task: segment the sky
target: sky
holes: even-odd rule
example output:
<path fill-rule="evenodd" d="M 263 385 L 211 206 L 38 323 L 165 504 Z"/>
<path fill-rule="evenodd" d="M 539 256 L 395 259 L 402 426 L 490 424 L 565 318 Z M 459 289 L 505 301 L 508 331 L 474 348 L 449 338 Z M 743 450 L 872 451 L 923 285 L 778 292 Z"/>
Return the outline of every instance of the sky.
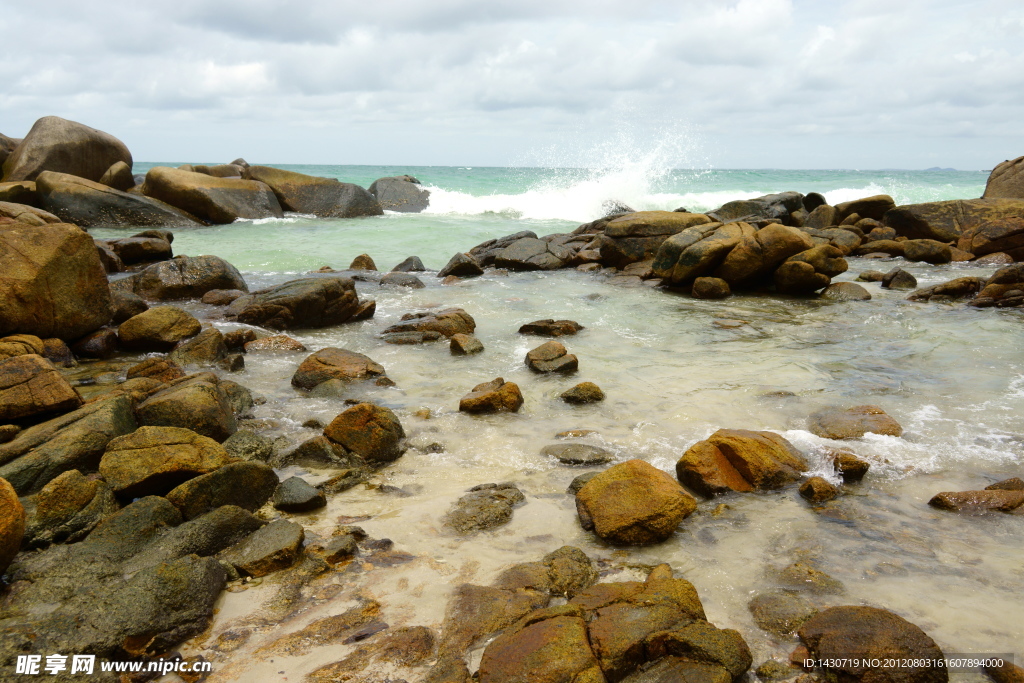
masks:
<path fill-rule="evenodd" d="M 168 3 L 49 0 L 46 4 L 2 0 L 4 75 L 0 82 L 0 133 L 21 138 L 39 116 L 58 115 L 107 131 L 126 142 L 137 161 L 216 163 L 243 157 L 252 163 L 411 165 L 594 165 L 614 147 L 622 155 L 662 149 L 673 166 L 703 168 L 929 168 L 987 169 L 1024 153 L 1024 6 L 1022 0 L 628 0 L 342 0 L 177 0 Z"/>

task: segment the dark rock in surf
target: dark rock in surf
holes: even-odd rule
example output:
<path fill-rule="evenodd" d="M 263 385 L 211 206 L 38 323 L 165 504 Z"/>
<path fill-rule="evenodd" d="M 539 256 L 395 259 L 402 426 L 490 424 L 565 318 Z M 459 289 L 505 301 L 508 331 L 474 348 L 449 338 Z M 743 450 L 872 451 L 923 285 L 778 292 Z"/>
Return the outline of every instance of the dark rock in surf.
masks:
<path fill-rule="evenodd" d="M 386 177 L 375 180 L 368 188 L 368 192 L 375 197 L 383 209 L 400 212 L 421 212 L 428 207 L 430 192 L 424 189 L 416 178 L 407 175 L 392 177 Z"/>
<path fill-rule="evenodd" d="M 484 271 L 478 263 L 470 256 L 464 253 L 456 253 L 449 261 L 438 273 L 436 277 L 445 278 L 449 276 L 468 277 L 472 277 L 482 275 Z"/>

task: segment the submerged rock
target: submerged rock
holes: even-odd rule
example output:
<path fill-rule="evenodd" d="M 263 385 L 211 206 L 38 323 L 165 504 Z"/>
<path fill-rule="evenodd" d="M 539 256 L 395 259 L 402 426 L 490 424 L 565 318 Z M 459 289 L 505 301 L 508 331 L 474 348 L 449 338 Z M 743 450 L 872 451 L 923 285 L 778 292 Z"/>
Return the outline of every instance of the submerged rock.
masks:
<path fill-rule="evenodd" d="M 525 334 L 556 337 L 568 335 L 574 335 L 581 330 L 585 328 L 577 322 L 570 320 L 564 320 L 544 319 L 522 325 L 518 330 L 520 334 Z"/>
<path fill-rule="evenodd" d="M 602 539 L 618 545 L 648 545 L 663 541 L 671 535 L 682 520 L 696 509 L 696 502 L 667 474 L 640 460 L 634 459 L 617 465 L 590 479 L 576 494 L 576 503 L 581 525 L 588 530 L 592 530 Z"/>
<path fill-rule="evenodd" d="M 560 394 L 560 398 L 564 401 L 571 404 L 585 404 L 603 401 L 606 398 L 604 392 L 595 384 L 591 382 L 583 382 Z"/>
<path fill-rule="evenodd" d="M 220 557 L 241 572 L 254 577 L 261 577 L 291 566 L 300 557 L 304 535 L 303 526 L 287 520 L 279 519 L 256 531 L 237 544 L 222 552 Z"/>
<path fill-rule="evenodd" d="M 607 463 L 613 459 L 613 454 L 609 451 L 600 447 L 587 444 L 555 444 L 546 446 L 541 450 L 542 454 L 558 459 L 561 463 L 571 465 L 597 465 Z"/>
<path fill-rule="evenodd" d="M 494 528 L 502 525 L 511 520 L 513 508 L 525 500 L 523 493 L 513 484 L 487 484 L 476 486 L 458 500 L 444 518 L 444 525 L 463 535 Z"/>
<path fill-rule="evenodd" d="M 352 280 L 348 278 L 332 277 L 319 277 L 294 280 L 237 300 L 231 306 L 237 307 L 236 318 L 239 322 L 278 330 L 327 327 L 360 318 L 361 306 Z"/>
<path fill-rule="evenodd" d="M 785 591 L 774 591 L 755 595 L 748 604 L 748 608 L 756 624 L 761 628 L 775 635 L 784 636 L 792 633 L 803 624 L 819 612 L 810 601 L 796 593 Z"/>
<path fill-rule="evenodd" d="M 839 490 L 832 484 L 823 478 L 817 476 L 808 478 L 800 487 L 799 492 L 804 499 L 813 504 L 818 504 L 826 502 L 835 498 L 839 495 Z"/>
<path fill-rule="evenodd" d="M 889 416 L 878 406 L 865 405 L 844 409 L 834 407 L 817 412 L 808 418 L 808 430 L 820 437 L 832 439 L 840 439 L 859 438 L 868 432 L 899 437 L 904 432 L 898 422 Z"/>
<path fill-rule="evenodd" d="M 956 512 L 979 512 L 992 511 L 1011 512 L 1024 506 L 1024 491 L 1018 490 L 993 490 L 987 489 L 980 491 L 942 492 L 929 499 L 929 505 L 941 509 Z"/>
<path fill-rule="evenodd" d="M 676 471 L 679 481 L 694 491 L 709 497 L 730 491 L 740 492 L 777 489 L 799 480 L 802 472 L 807 471 L 807 465 L 801 453 L 784 438 L 771 432 L 721 429 L 707 439 L 691 446 L 677 463 Z"/>
<path fill-rule="evenodd" d="M 872 298 L 867 289 L 853 282 L 841 282 L 831 284 L 820 294 L 821 298 L 836 301 L 866 301 Z"/>

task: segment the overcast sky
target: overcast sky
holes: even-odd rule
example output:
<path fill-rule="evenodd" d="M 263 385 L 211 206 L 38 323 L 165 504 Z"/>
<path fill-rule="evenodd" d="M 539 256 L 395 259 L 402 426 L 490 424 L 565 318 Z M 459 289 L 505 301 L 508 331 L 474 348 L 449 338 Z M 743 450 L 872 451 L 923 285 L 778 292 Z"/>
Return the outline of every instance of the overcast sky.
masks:
<path fill-rule="evenodd" d="M 3 77 L 0 81 L 0 133 L 21 138 L 37 117 L 54 113 L 107 131 L 127 142 L 137 161 L 220 162 L 243 156 L 252 162 L 425 165 L 587 164 L 611 144 L 643 150 L 663 143 L 678 166 L 729 168 L 986 168 L 1024 153 L 1024 5 L 1021 0 L 812 0 L 624 0 L 302 0 L 179 0 L 157 3 L 52 0 L 3 4 Z"/>

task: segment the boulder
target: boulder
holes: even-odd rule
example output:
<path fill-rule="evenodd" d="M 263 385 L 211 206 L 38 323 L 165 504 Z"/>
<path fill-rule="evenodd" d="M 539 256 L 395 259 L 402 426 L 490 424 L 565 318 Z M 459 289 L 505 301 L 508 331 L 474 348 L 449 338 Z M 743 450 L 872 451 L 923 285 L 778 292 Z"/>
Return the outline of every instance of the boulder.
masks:
<path fill-rule="evenodd" d="M 469 355 L 479 353 L 485 349 L 483 345 L 476 337 L 468 334 L 458 333 L 451 336 L 450 347 L 450 352 L 454 355 Z"/>
<path fill-rule="evenodd" d="M 1024 260 L 1024 215 L 1017 215 L 980 223 L 964 231 L 959 238 L 957 245 L 959 249 L 964 250 L 978 256 L 984 256 L 997 253 L 1003 253 L 1009 255 L 1013 261 Z"/>
<path fill-rule="evenodd" d="M 75 340 L 105 325 L 111 318 L 111 299 L 105 271 L 91 237 L 74 225 L 56 224 L 41 226 L 14 225 L 0 226 L 0 337 L 15 333 L 31 334 L 44 338 L 55 337 L 66 340 Z"/>
<path fill-rule="evenodd" d="M 832 439 L 840 439 L 859 438 L 868 432 L 898 437 L 902 435 L 902 427 L 879 407 L 870 405 L 863 405 L 846 409 L 836 408 L 828 408 L 812 415 L 808 419 L 807 429 L 817 436 Z"/>
<path fill-rule="evenodd" d="M 391 272 L 422 272 L 426 270 L 425 266 L 419 257 L 415 256 L 410 256 L 394 267 Z"/>
<path fill-rule="evenodd" d="M 815 476 L 807 479 L 799 488 L 799 493 L 804 499 L 813 504 L 818 504 L 826 502 L 835 498 L 839 495 L 839 489 L 835 486 L 820 476 Z"/>
<path fill-rule="evenodd" d="M 26 546 L 32 548 L 46 547 L 54 543 L 72 543 L 83 539 L 104 519 L 121 509 L 108 485 L 96 477 L 87 477 L 77 470 L 68 470 L 45 485 L 36 496 L 34 513 L 26 524 Z"/>
<path fill-rule="evenodd" d="M 728 254 L 714 272 L 714 276 L 723 279 L 731 285 L 748 283 L 769 275 L 783 262 L 790 257 L 815 247 L 813 241 L 808 234 L 796 228 L 775 224 L 771 224 L 751 234 L 744 234 L 736 245 Z"/>
<path fill-rule="evenodd" d="M 110 439 L 136 431 L 137 424 L 129 397 L 121 395 L 87 404 L 75 411 L 23 430 L 10 442 L 0 445 L 0 476 L 9 481 L 22 496 L 34 493 L 62 473 L 69 470 L 95 471 Z"/>
<path fill-rule="evenodd" d="M 164 496 L 179 509 L 184 519 L 190 520 L 225 505 L 232 505 L 252 512 L 258 509 L 272 497 L 280 482 L 272 467 L 258 462 L 232 462 L 207 473 L 196 476 L 178 485 Z"/>
<path fill-rule="evenodd" d="M 562 268 L 572 255 L 570 251 L 564 247 L 558 246 L 546 240 L 533 237 L 524 237 L 495 252 L 493 259 L 493 265 L 499 268 L 522 271 L 541 270 L 551 270 Z"/>
<path fill-rule="evenodd" d="M 136 415 L 140 425 L 188 428 L 203 436 L 222 442 L 237 431 L 236 414 L 227 391 L 220 385 L 212 374 L 205 373 L 182 379 L 168 387 L 153 394 L 136 407 Z"/>
<path fill-rule="evenodd" d="M 866 301 L 872 298 L 870 292 L 862 286 L 852 282 L 839 282 L 830 284 L 820 295 L 821 298 L 833 301 Z"/>
<path fill-rule="evenodd" d="M 869 218 L 881 221 L 888 210 L 895 208 L 895 203 L 892 197 L 888 195 L 876 195 L 835 205 L 840 222 L 855 214 L 863 218 Z"/>
<path fill-rule="evenodd" d="M 983 198 L 997 198 L 1024 199 L 1024 156 L 1002 162 L 993 169 L 988 178 Z"/>
<path fill-rule="evenodd" d="M 291 381 L 292 386 L 300 389 L 311 390 L 320 384 L 329 380 L 336 379 L 347 382 L 351 381 L 371 379 L 384 376 L 385 368 L 366 356 L 349 350 L 327 347 L 311 355 L 304 360 L 294 374 Z"/>
<path fill-rule="evenodd" d="M 98 182 L 115 162 L 123 162 L 130 168 L 132 164 L 132 157 L 126 146 L 118 139 L 106 133 L 81 124 L 54 116 L 47 116 L 37 120 L 21 143 L 14 149 L 3 164 L 3 181 L 35 180 L 41 172 L 50 171 L 69 174 Z"/>
<path fill-rule="evenodd" d="M 291 566 L 301 555 L 304 531 L 302 526 L 288 520 L 278 519 L 256 531 L 243 540 L 221 553 L 220 557 L 241 572 L 254 577 L 261 577 Z"/>
<path fill-rule="evenodd" d="M 233 305 L 242 304 L 236 315 L 238 321 L 247 324 L 256 325 L 278 330 L 327 327 L 340 324 L 359 317 L 360 304 L 353 280 L 348 278 L 330 277 L 326 278 L 307 278 L 290 281 L 272 288 L 255 293 L 251 298 L 247 297 L 237 300 Z"/>
<path fill-rule="evenodd" d="M 513 484 L 485 484 L 474 487 L 465 495 L 459 498 L 444 518 L 443 524 L 460 534 L 465 535 L 501 526 L 511 520 L 514 507 L 525 501 L 525 495 Z"/>
<path fill-rule="evenodd" d="M 605 678 L 589 643 L 586 623 L 580 614 L 572 616 L 558 616 L 534 622 L 514 630 L 509 629 L 489 644 L 483 654 L 478 673 L 480 683 L 515 683 L 528 680 L 532 683 L 604 683 Z"/>
<path fill-rule="evenodd" d="M 1024 199 L 987 198 L 970 200 L 952 200 L 900 206 L 888 211 L 882 221 L 885 226 L 894 228 L 899 235 L 912 239 L 931 239 L 946 243 L 959 240 L 962 235 L 983 224 L 1006 218 L 1013 218 L 1024 215 Z"/>
<path fill-rule="evenodd" d="M 568 335 L 574 335 L 579 331 L 585 328 L 577 322 L 570 320 L 564 320 L 544 319 L 525 324 L 520 327 L 518 331 L 521 334 L 556 337 Z"/>
<path fill-rule="evenodd" d="M 877 240 L 879 241 L 865 242 L 853 251 L 853 255 L 860 256 L 867 256 L 877 258 L 879 254 L 884 254 L 894 257 L 902 257 L 904 254 L 904 241 L 894 240 Z"/>
<path fill-rule="evenodd" d="M 417 276 L 406 273 L 398 272 L 391 272 L 382 276 L 380 280 L 380 286 L 386 286 L 407 287 L 413 289 L 420 289 L 426 286 Z"/>
<path fill-rule="evenodd" d="M 259 354 L 260 353 L 281 353 L 304 352 L 308 349 L 300 342 L 286 335 L 273 335 L 267 337 L 257 338 L 244 342 L 243 346 L 245 353 Z M 225 343 L 228 341 L 226 334 Z M 229 350 L 231 346 L 229 343 Z"/>
<path fill-rule="evenodd" d="M 131 266 L 143 263 L 151 263 L 170 259 L 173 255 L 170 242 L 160 237 L 152 237 L 134 236 L 129 238 L 107 241 L 106 246 L 113 251 L 123 264 Z"/>
<path fill-rule="evenodd" d="M 111 302 L 113 314 L 111 322 L 115 325 L 119 325 L 127 320 L 148 310 L 149 307 L 143 299 L 134 293 L 111 290 Z"/>
<path fill-rule="evenodd" d="M 225 306 L 229 305 L 234 301 L 248 293 L 238 289 L 215 289 L 207 292 L 201 297 L 201 302 L 205 304 L 219 306 Z"/>
<path fill-rule="evenodd" d="M 913 289 L 917 287 L 917 281 L 914 276 L 901 268 L 897 267 L 884 274 L 880 281 L 882 288 L 889 289 Z"/>
<path fill-rule="evenodd" d="M 294 476 L 280 482 L 273 494 L 273 504 L 276 509 L 286 512 L 307 512 L 324 507 L 327 503 L 323 492 L 310 485 L 303 479 Z"/>
<path fill-rule="evenodd" d="M 99 180 L 98 182 L 103 185 L 125 193 L 136 185 L 131 167 L 123 161 L 117 161 L 111 165 Z"/>
<path fill-rule="evenodd" d="M 547 373 L 551 372 L 568 373 L 578 371 L 578 360 L 576 356 L 568 353 L 564 345 L 556 341 L 550 341 L 528 352 L 525 359 L 526 365 L 532 370 L 539 373 Z"/>
<path fill-rule="evenodd" d="M 754 595 L 748 604 L 748 608 L 756 624 L 761 628 L 776 636 L 785 636 L 792 633 L 803 624 L 819 612 L 811 601 L 795 592 L 783 591 L 773 591 Z"/>
<path fill-rule="evenodd" d="M 844 483 L 856 483 L 862 480 L 870 468 L 870 463 L 852 452 L 845 449 L 828 449 L 825 456 L 830 459 L 837 472 L 842 479 Z"/>
<path fill-rule="evenodd" d="M 40 226 L 49 224 L 60 223 L 61 221 L 58 217 L 44 210 L 23 204 L 4 201 L 0 201 L 0 219 L 10 219 L 15 222 L 33 226 Z M 1 224 L 6 221 L 0 221 Z"/>
<path fill-rule="evenodd" d="M 416 178 L 406 175 L 393 177 L 386 177 L 375 180 L 368 188 L 368 192 L 375 197 L 383 209 L 400 212 L 421 212 L 428 207 L 430 192 L 424 189 Z"/>
<path fill-rule="evenodd" d="M 740 221 L 755 222 L 765 220 L 788 222 L 789 216 L 791 212 L 803 209 L 803 196 L 796 192 L 783 192 L 745 200 L 736 200 L 729 202 L 707 214 L 711 219 L 725 223 Z"/>
<path fill-rule="evenodd" d="M 483 269 L 472 256 L 464 253 L 456 253 L 442 269 L 438 272 L 437 277 L 441 278 L 445 278 L 449 276 L 466 277 L 473 277 L 483 275 Z"/>
<path fill-rule="evenodd" d="M 120 340 L 116 329 L 110 328 L 103 328 L 84 337 L 73 344 L 71 348 L 77 358 L 106 359 L 113 357 L 118 351 L 120 347 Z"/>
<path fill-rule="evenodd" d="M 518 386 L 514 383 L 505 381 L 499 377 L 494 380 L 475 386 L 472 391 L 460 399 L 459 410 L 463 412 L 478 413 L 517 412 L 524 402 L 523 397 Z"/>
<path fill-rule="evenodd" d="M 18 497 L 17 493 L 8 481 L 0 478 L 0 576 L 4 575 L 11 562 L 20 550 L 25 530 L 26 513 Z"/>
<path fill-rule="evenodd" d="M 121 344 L 125 349 L 145 351 L 169 351 L 180 341 L 193 337 L 201 331 L 202 326 L 196 318 L 180 308 L 169 306 L 158 306 L 147 310 L 123 322 L 118 328 L 118 334 Z"/>
<path fill-rule="evenodd" d="M 404 453 L 403 441 L 405 437 L 405 433 L 396 415 L 388 408 L 368 403 L 360 403 L 339 414 L 324 430 L 324 435 L 331 441 L 358 455 L 371 464 L 379 465 L 396 460 Z"/>
<path fill-rule="evenodd" d="M 593 466 L 607 463 L 613 459 L 613 454 L 607 450 L 593 445 L 573 443 L 563 444 L 548 445 L 541 450 L 541 454 L 555 458 L 563 464 L 577 466 Z"/>
<path fill-rule="evenodd" d="M 820 204 L 811 210 L 807 217 L 804 219 L 802 227 L 810 229 L 824 229 L 838 225 L 840 221 L 839 212 L 835 207 L 827 204 Z"/>
<path fill-rule="evenodd" d="M 376 265 L 372 258 L 367 254 L 363 253 L 355 257 L 349 266 L 349 270 L 377 271 Z"/>
<path fill-rule="evenodd" d="M 664 279 L 673 285 L 684 285 L 699 277 L 711 275 L 743 237 L 752 235 L 756 229 L 746 223 L 740 222 L 724 226 L 719 223 L 711 223 L 689 228 L 664 240 L 658 248 L 653 260 L 652 269 L 654 275 Z"/>
<path fill-rule="evenodd" d="M 188 480 L 227 465 L 231 460 L 224 448 L 211 439 L 184 428 L 143 426 L 130 435 L 120 436 L 110 441 L 99 465 L 99 472 L 118 495 L 127 500 L 148 495 L 163 495 Z"/>
<path fill-rule="evenodd" d="M 106 185 L 64 173 L 45 171 L 36 178 L 37 191 L 42 207 L 62 220 L 83 227 L 157 226 L 166 227 L 196 227 L 204 224 L 185 212 L 159 200 L 137 194 L 120 191 Z"/>
<path fill-rule="evenodd" d="M 0 134 L 0 179 L 3 175 L 2 166 L 10 155 L 22 141 L 21 139 L 12 138 L 2 134 Z"/>
<path fill-rule="evenodd" d="M 13 335 L 0 338 L 0 361 L 6 360 L 10 358 L 27 355 L 45 355 L 45 344 L 43 340 L 33 335 Z"/>
<path fill-rule="evenodd" d="M 1020 491 L 1024 491 L 1024 480 L 1018 477 L 1012 477 L 1014 478 L 1005 479 L 985 487 L 985 490 L 999 490 Z"/>
<path fill-rule="evenodd" d="M 222 360 L 229 354 L 224 341 L 224 335 L 217 329 L 213 327 L 207 327 L 191 338 L 180 343 L 168 356 L 168 360 L 182 366 L 194 365 L 192 366 L 211 365 Z"/>
<path fill-rule="evenodd" d="M 27 354 L 0 361 L 0 423 L 30 419 L 36 421 L 47 415 L 62 414 L 79 408 L 83 402 L 81 397 L 52 364 L 40 355 Z"/>
<path fill-rule="evenodd" d="M 701 299 L 724 299 L 730 297 L 732 292 L 729 284 L 726 280 L 716 277 L 699 277 L 694 280 L 691 292 L 694 298 Z"/>
<path fill-rule="evenodd" d="M 40 204 L 34 181 L 20 181 L 18 182 L 0 182 L 0 203 L 22 205 L 26 205 L 38 208 Z"/>
<path fill-rule="evenodd" d="M 929 505 L 944 510 L 956 512 L 978 512 L 993 511 L 1010 512 L 1024 506 L 1024 490 L 1015 490 L 988 489 L 980 491 L 942 492 L 929 499 Z"/>
<path fill-rule="evenodd" d="M 813 659 L 833 659 L 837 664 L 827 669 L 841 680 L 868 683 L 885 680 L 894 683 L 944 683 L 949 680 L 942 651 L 921 629 L 895 614 L 886 610 L 868 606 L 839 606 L 823 610 L 802 625 L 796 632 Z M 893 658 L 910 662 L 909 666 L 897 668 L 884 666 L 884 660 Z"/>
<path fill-rule="evenodd" d="M 473 317 L 461 308 L 452 308 L 434 312 L 423 312 L 406 314 L 402 316 L 402 321 L 385 329 L 383 334 L 390 334 L 408 332 L 434 332 L 449 338 L 456 333 L 472 334 L 477 326 Z"/>
<path fill-rule="evenodd" d="M 773 278 L 776 290 L 781 294 L 800 295 L 806 295 L 828 286 L 831 280 L 829 276 L 815 270 L 813 265 L 804 261 L 786 261 L 776 270 Z"/>
<path fill-rule="evenodd" d="M 667 236 L 679 233 L 686 229 L 700 225 L 711 223 L 712 219 L 703 214 L 686 213 L 665 211 L 642 211 L 629 213 L 615 218 L 605 224 L 604 233 L 607 237 L 614 238 Z"/>
<path fill-rule="evenodd" d="M 706 440 L 698 442 L 689 448 L 676 464 L 676 474 L 681 483 L 700 494 L 708 497 L 731 491 L 742 492 L 779 489 L 798 480 L 808 467 L 802 455 L 790 442 L 773 432 L 721 429 Z"/>
<path fill-rule="evenodd" d="M 275 457 L 275 443 L 268 438 L 249 430 L 239 430 L 224 441 L 222 445 L 231 457 L 242 460 L 251 461 L 268 462 Z"/>
<path fill-rule="evenodd" d="M 169 383 L 185 376 L 184 372 L 178 364 L 165 358 L 150 358 L 130 367 L 127 371 L 126 379 L 145 378 L 153 379 L 162 383 Z"/>
<path fill-rule="evenodd" d="M 245 172 L 245 178 L 265 184 L 271 189 L 284 210 L 327 218 L 347 218 L 382 215 L 383 211 L 380 203 L 372 194 L 360 186 L 330 178 L 322 178 L 265 166 L 249 166 Z"/>
<path fill-rule="evenodd" d="M 949 245 L 934 240 L 926 239 L 917 239 L 915 240 L 908 240 L 903 243 L 904 247 L 904 257 L 910 261 L 922 261 L 934 264 L 942 264 L 952 262 L 952 251 Z"/>
<path fill-rule="evenodd" d="M 242 276 L 234 266 L 218 257 L 209 254 L 195 257 L 181 256 L 149 266 L 136 275 L 132 283 L 132 290 L 145 299 L 166 300 L 199 299 L 209 291 L 219 289 L 237 289 L 247 292 L 248 288 Z"/>
<path fill-rule="evenodd" d="M 279 218 L 283 215 L 281 206 L 271 188 L 259 181 L 228 178 L 219 178 L 204 174 L 157 166 L 150 169 L 142 186 L 142 194 L 160 200 L 208 223 L 217 224 L 231 223 L 238 219 L 257 219 L 275 217 Z"/>
<path fill-rule="evenodd" d="M 591 382 L 581 382 L 558 396 L 567 403 L 574 404 L 585 404 L 603 401 L 606 398 L 604 392 L 595 384 Z"/>
<path fill-rule="evenodd" d="M 954 299 L 970 298 L 977 294 L 981 296 L 989 296 L 995 294 L 995 290 L 990 290 L 986 293 L 981 293 L 986 282 L 980 278 L 967 276 L 915 291 L 906 298 L 911 301 L 929 301 L 934 297 L 936 301 L 943 301 Z"/>
<path fill-rule="evenodd" d="M 633 459 L 612 467 L 587 482 L 576 495 L 577 510 L 583 527 L 596 533 L 601 539 L 617 545 L 646 545 L 664 541 L 671 535 L 682 520 L 696 509 L 696 502 L 667 474 L 640 460 Z"/>
<path fill-rule="evenodd" d="M 848 263 L 843 256 L 842 250 L 830 244 L 822 244 L 798 253 L 788 258 L 786 262 L 802 262 L 810 264 L 814 268 L 815 272 L 824 275 L 829 278 L 835 277 L 848 270 Z"/>

